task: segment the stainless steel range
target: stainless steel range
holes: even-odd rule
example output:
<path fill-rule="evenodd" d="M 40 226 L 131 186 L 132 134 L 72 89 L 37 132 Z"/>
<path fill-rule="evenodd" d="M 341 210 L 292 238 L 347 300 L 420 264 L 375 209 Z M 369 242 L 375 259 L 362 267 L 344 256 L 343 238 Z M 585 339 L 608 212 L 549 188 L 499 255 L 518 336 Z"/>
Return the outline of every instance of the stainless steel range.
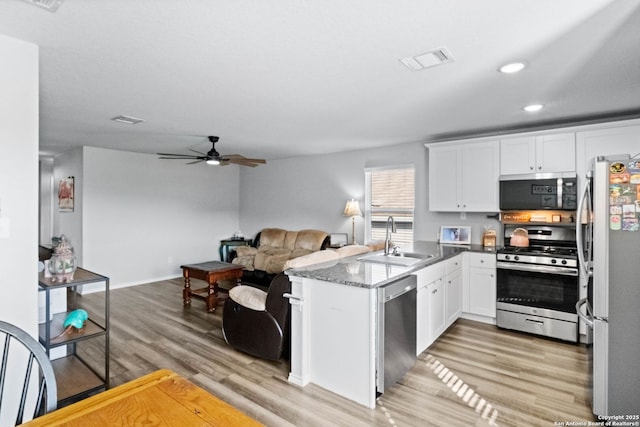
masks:
<path fill-rule="evenodd" d="M 522 331 L 574 342 L 578 341 L 578 318 L 575 308 L 579 292 L 579 275 L 575 231 L 574 227 L 556 225 L 504 224 L 504 248 L 497 252 L 497 327 Z M 519 228 L 523 229 L 528 233 L 529 247 L 510 246 L 512 233 Z"/>

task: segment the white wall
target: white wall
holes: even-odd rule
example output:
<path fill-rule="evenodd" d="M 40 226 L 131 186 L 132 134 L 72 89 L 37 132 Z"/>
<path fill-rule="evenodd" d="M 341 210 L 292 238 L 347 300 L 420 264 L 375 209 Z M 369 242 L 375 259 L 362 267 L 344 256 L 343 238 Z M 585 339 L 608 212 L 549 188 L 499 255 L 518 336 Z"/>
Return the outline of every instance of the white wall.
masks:
<path fill-rule="evenodd" d="M 153 155 L 83 147 L 82 181 L 76 177 L 76 202 L 82 206 L 82 267 L 110 277 L 112 287 L 128 286 L 182 275 L 179 265 L 219 259 L 218 249 L 220 240 L 229 237 L 238 229 L 239 205 L 239 166 L 212 167 L 205 164 L 187 165 L 180 161 L 161 160 Z"/>
<path fill-rule="evenodd" d="M 53 191 L 53 158 L 45 158 L 39 160 L 39 208 L 40 206 L 39 219 L 40 228 L 39 231 L 39 244 L 51 245 L 51 238 L 53 235 L 53 210 L 54 206 Z"/>
<path fill-rule="evenodd" d="M 498 229 L 498 221 L 486 218 L 486 214 L 468 213 L 466 220 L 461 220 L 459 214 L 428 212 L 428 151 L 422 143 L 409 143 L 396 146 L 271 161 L 265 166 L 252 169 L 245 168 L 240 174 L 240 226 L 246 237 L 252 237 L 264 227 L 278 227 L 294 230 L 313 228 L 331 232 L 351 233 L 351 219 L 342 215 L 346 200 L 352 197 L 360 201 L 364 210 L 364 169 L 372 167 L 413 164 L 416 172 L 416 205 L 414 239 L 436 241 L 440 225 L 472 225 L 472 243 L 480 243 L 484 223 Z M 356 218 L 356 241 L 363 242 L 364 225 L 363 218 Z"/>
<path fill-rule="evenodd" d="M 2 271 L 0 282 L 0 319 L 15 324 L 36 336 L 38 315 L 37 280 L 38 240 L 38 119 L 38 46 L 0 35 L 0 132 L 0 142 L 2 153 L 0 157 L 0 218 L 10 221 L 10 238 L 0 240 L 0 264 Z"/>

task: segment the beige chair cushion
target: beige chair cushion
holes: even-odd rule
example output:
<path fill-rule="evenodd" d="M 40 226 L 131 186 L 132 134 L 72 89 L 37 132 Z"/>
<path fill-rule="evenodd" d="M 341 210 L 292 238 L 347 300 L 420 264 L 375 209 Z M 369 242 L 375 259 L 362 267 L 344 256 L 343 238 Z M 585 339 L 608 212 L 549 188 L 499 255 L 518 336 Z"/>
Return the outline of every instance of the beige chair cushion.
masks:
<path fill-rule="evenodd" d="M 322 231 L 316 230 L 303 230 L 298 232 L 297 239 L 296 238 L 295 248 L 306 249 L 312 251 L 318 251 L 322 248 L 322 244 L 326 237 L 327 237 L 327 233 Z"/>
<path fill-rule="evenodd" d="M 336 251 L 327 249 L 328 250 L 324 250 L 313 252 L 307 255 L 292 259 L 289 259 L 284 265 L 284 270 L 291 268 L 302 268 L 307 266 L 325 262 L 333 261 L 339 259 L 339 257 Z"/>
<path fill-rule="evenodd" d="M 287 261 L 290 257 L 290 253 L 284 253 L 277 255 L 272 255 L 268 258 L 265 266 L 264 271 L 269 274 L 274 274 L 279 273 L 284 271 L 284 266 Z"/>
<path fill-rule="evenodd" d="M 283 229 L 275 228 L 266 228 L 261 231 L 260 235 L 259 246 L 267 246 L 279 248 L 283 248 L 287 231 Z"/>
<path fill-rule="evenodd" d="M 277 260 L 282 260 L 280 264 L 284 264 L 285 261 L 290 258 L 291 251 L 283 248 L 277 248 L 265 246 L 261 245 L 256 254 L 254 261 L 254 268 L 260 270 L 270 272 L 269 270 L 274 268 L 269 266 Z"/>
<path fill-rule="evenodd" d="M 297 248 L 291 252 L 291 254 L 289 258 L 291 259 L 307 255 L 313 252 L 307 249 Z"/>
<path fill-rule="evenodd" d="M 250 256 L 254 256 L 257 252 L 257 248 L 248 246 L 238 246 L 234 248 L 234 249 L 238 257 Z"/>
<path fill-rule="evenodd" d="M 364 245 L 349 245 L 340 248 L 336 250 L 337 254 L 342 258 L 357 255 L 369 252 L 373 250 L 369 247 Z"/>
<path fill-rule="evenodd" d="M 267 296 L 266 292 L 251 286 L 241 285 L 233 287 L 229 291 L 229 297 L 234 301 L 243 306 L 256 311 L 264 311 Z"/>
<path fill-rule="evenodd" d="M 232 264 L 241 265 L 245 270 L 250 271 L 254 271 L 255 268 L 254 265 L 255 256 L 251 255 L 252 256 L 247 256 L 237 257 L 232 260 Z"/>
<path fill-rule="evenodd" d="M 296 241 L 298 237 L 298 231 L 287 231 L 286 235 L 284 240 L 283 247 L 290 250 L 294 250 L 296 246 Z"/>

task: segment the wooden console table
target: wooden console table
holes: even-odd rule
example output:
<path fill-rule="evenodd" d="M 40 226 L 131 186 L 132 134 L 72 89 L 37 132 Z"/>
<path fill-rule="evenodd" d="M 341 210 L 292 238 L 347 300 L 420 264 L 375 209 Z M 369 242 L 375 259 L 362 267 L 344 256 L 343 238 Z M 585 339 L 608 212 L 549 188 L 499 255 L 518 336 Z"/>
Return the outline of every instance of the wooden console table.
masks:
<path fill-rule="evenodd" d="M 174 426 L 263 426 L 259 422 L 170 370 L 163 369 L 134 380 L 42 416 L 24 424 L 29 427 L 78 426 L 135 426 L 139 425 Z"/>
<path fill-rule="evenodd" d="M 203 262 L 205 263 L 182 265 L 181 267 L 183 271 L 184 282 L 183 297 L 183 303 L 189 306 L 192 297 L 197 297 L 205 299 L 208 312 L 214 312 L 219 298 L 219 293 L 220 289 L 217 282 L 226 279 L 235 279 L 237 284 L 241 283 L 243 268 L 242 266 L 229 263 L 215 261 Z M 191 288 L 191 278 L 203 280 L 209 284 L 206 288 L 194 289 Z"/>

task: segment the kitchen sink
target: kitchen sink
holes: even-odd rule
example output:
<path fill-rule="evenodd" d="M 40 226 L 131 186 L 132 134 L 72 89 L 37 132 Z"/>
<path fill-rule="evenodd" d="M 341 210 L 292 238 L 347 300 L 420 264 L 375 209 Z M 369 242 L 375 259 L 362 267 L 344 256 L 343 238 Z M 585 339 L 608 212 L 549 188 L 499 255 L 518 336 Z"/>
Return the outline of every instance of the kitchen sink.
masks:
<path fill-rule="evenodd" d="M 380 263 L 407 266 L 411 266 L 425 260 L 434 258 L 434 255 L 430 254 L 422 254 L 410 252 L 399 252 L 395 254 L 391 253 L 386 255 L 383 253 L 379 253 L 368 255 L 358 258 L 358 261 L 365 262 Z"/>

